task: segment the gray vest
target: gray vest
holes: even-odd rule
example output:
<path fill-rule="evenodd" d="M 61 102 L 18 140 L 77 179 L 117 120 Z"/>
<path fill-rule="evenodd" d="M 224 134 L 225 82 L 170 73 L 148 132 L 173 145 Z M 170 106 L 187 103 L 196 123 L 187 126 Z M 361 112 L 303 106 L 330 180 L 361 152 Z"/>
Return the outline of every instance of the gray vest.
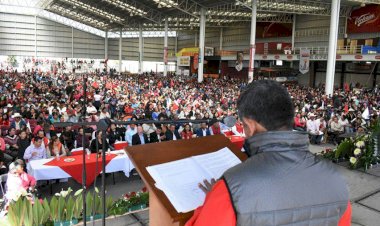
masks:
<path fill-rule="evenodd" d="M 256 135 L 248 139 L 251 157 L 243 163 L 232 168 L 224 174 L 224 178 L 230 191 L 237 218 L 237 225 L 251 226 L 294 225 L 299 226 L 303 225 L 308 226 L 337 225 L 339 220 L 346 210 L 349 199 L 347 187 L 345 182 L 338 171 L 335 165 L 327 161 L 317 159 L 308 149 L 309 140 L 307 134 L 296 132 L 267 132 Z"/>

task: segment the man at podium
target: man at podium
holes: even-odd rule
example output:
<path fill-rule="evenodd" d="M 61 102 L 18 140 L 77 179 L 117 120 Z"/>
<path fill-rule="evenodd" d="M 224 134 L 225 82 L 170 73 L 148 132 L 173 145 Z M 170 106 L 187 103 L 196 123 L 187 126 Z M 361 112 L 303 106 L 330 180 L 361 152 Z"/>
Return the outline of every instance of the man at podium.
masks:
<path fill-rule="evenodd" d="M 289 94 L 285 88 L 277 82 L 266 80 L 252 82 L 241 95 L 238 101 L 239 116 L 243 124 L 248 150 L 246 150 L 250 157 L 244 162 L 226 171 L 221 179 L 214 184 L 206 181 L 200 186 L 207 194 L 204 204 L 196 210 L 193 216 L 185 225 L 190 226 L 227 226 L 242 225 L 246 226 L 261 225 L 332 225 L 344 226 L 350 225 L 351 217 L 351 207 L 346 183 L 334 165 L 328 161 L 317 159 L 309 150 L 309 141 L 307 133 L 297 132 L 292 131 L 294 113 L 293 104 Z"/>

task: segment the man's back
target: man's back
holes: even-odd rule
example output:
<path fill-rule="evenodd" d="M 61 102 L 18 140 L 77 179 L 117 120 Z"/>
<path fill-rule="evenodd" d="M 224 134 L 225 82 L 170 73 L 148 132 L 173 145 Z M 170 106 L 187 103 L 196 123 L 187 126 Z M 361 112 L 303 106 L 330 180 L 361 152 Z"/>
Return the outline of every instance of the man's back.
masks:
<path fill-rule="evenodd" d="M 346 185 L 340 174 L 332 163 L 317 159 L 308 149 L 308 140 L 306 135 L 298 133 L 286 132 L 269 132 L 249 138 L 250 149 L 258 152 L 243 163 L 227 171 L 224 177 L 231 194 L 237 217 L 237 225 L 337 225 L 347 208 L 348 200 L 348 193 Z"/>

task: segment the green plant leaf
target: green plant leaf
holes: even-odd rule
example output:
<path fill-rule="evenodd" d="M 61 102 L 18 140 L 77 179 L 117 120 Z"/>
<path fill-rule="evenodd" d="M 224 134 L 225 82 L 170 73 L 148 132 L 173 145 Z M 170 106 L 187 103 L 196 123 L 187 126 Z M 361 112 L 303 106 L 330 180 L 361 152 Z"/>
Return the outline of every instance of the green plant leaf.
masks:
<path fill-rule="evenodd" d="M 81 196 L 77 196 L 75 200 L 75 207 L 74 214 L 74 218 L 79 219 L 81 215 L 81 214 L 83 211 L 83 197 Z"/>
<path fill-rule="evenodd" d="M 83 191 L 83 189 L 80 189 L 76 191 L 74 195 L 75 196 L 81 195 Z"/>
<path fill-rule="evenodd" d="M 69 197 L 66 204 L 66 215 L 65 220 L 68 221 L 72 220 L 73 218 L 73 216 L 75 208 L 75 203 L 73 197 Z"/>
<path fill-rule="evenodd" d="M 43 207 L 43 222 L 47 222 L 49 220 L 50 216 L 50 207 L 48 202 L 46 198 L 43 201 L 42 205 Z"/>
<path fill-rule="evenodd" d="M 59 220 L 58 217 L 58 201 L 56 197 L 57 196 L 53 196 L 51 199 L 50 203 L 50 207 L 51 217 L 54 222 Z"/>
<path fill-rule="evenodd" d="M 90 216 L 92 215 L 93 199 L 91 192 L 88 192 L 86 196 L 86 216 Z"/>

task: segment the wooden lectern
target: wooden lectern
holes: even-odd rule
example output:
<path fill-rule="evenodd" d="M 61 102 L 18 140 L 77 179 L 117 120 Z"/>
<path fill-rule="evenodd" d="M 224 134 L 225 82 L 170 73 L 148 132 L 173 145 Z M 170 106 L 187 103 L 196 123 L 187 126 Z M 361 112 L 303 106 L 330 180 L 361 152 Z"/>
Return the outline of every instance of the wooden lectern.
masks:
<path fill-rule="evenodd" d="M 146 169 L 146 167 L 159 164 L 182 159 L 193 156 L 217 151 L 227 146 L 240 160 L 244 161 L 247 157 L 237 146 L 230 142 L 230 140 L 223 135 L 214 135 L 195 139 L 171 141 L 142 145 L 127 147 L 125 149 L 129 157 L 148 188 L 150 193 L 149 203 L 150 207 L 149 214 L 150 221 L 149 225 L 154 226 L 183 226 L 193 214 L 193 212 L 185 213 L 178 213 L 163 192 L 155 187 L 155 182 Z"/>

